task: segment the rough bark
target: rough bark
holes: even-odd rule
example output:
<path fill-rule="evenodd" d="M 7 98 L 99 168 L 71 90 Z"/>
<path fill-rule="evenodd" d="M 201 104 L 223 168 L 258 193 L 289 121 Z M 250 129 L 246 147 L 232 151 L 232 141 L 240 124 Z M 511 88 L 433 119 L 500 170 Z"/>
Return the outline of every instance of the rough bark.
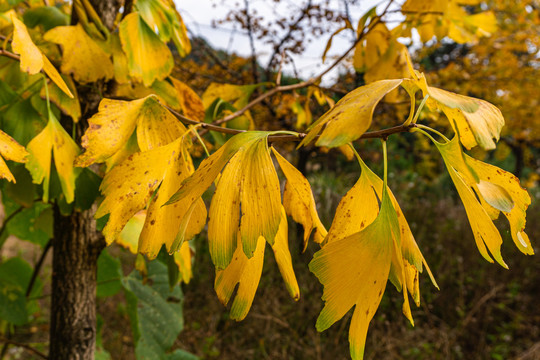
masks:
<path fill-rule="evenodd" d="M 100 253 L 105 246 L 105 241 L 95 227 L 95 221 L 92 216 L 93 211 L 76 212 L 68 216 L 62 216 L 55 206 L 54 221 L 52 298 L 51 305 L 50 344 L 49 359 L 94 359 L 96 332 L 96 293 L 97 259 Z"/>

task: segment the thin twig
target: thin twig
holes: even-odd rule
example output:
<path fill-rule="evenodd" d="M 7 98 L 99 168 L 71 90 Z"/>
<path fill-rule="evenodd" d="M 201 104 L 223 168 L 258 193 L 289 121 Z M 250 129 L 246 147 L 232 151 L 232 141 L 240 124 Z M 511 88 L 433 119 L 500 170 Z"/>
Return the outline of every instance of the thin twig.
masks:
<path fill-rule="evenodd" d="M 19 213 L 26 208 L 22 206 L 18 208 L 5 218 L 1 227 L 0 228 L 0 237 L 1 237 L 6 229 L 7 225 L 9 222 L 11 220 Z"/>
<path fill-rule="evenodd" d="M 0 54 L 1 56 L 5 56 L 14 60 L 19 61 L 20 61 L 20 56 L 4 49 L 0 49 Z"/>
<path fill-rule="evenodd" d="M 10 344 L 19 347 L 23 348 L 44 359 L 48 359 L 48 356 L 43 353 L 40 351 L 29 345 L 1 337 L 0 338 L 0 342 L 2 342 L 6 344 Z"/>
<path fill-rule="evenodd" d="M 52 246 L 52 240 L 49 240 L 45 246 L 39 259 L 35 266 L 29 283 L 28 284 L 25 296 L 28 298 L 32 290 L 40 270 L 44 262 L 46 256 L 48 252 Z"/>
<path fill-rule="evenodd" d="M 325 75 L 329 72 L 348 56 L 349 53 L 355 48 L 357 44 L 365 38 L 381 20 L 382 17 L 387 14 L 388 9 L 393 2 L 391 0 L 381 15 L 368 25 L 367 30 L 362 32 L 357 38 L 355 42 L 337 59 L 324 70 L 316 76 L 302 82 L 294 84 L 282 86 L 277 86 L 266 92 L 260 95 L 241 109 L 218 120 L 213 122 L 214 125 L 219 125 L 232 120 L 243 114 L 254 106 L 277 93 L 294 90 L 307 87 L 316 83 Z"/>
<path fill-rule="evenodd" d="M 205 123 L 191 119 L 179 113 L 173 109 L 167 106 L 165 106 L 172 114 L 185 124 L 193 125 L 197 125 L 206 130 L 229 134 L 237 134 L 245 132 L 247 130 L 242 130 L 222 127 L 215 124 Z M 387 138 L 388 136 L 396 133 L 409 132 L 416 127 L 416 124 L 411 124 L 409 125 L 401 125 L 381 130 L 373 131 L 364 133 L 358 140 L 380 138 Z M 270 135 L 268 139 L 270 142 L 285 141 L 300 141 L 306 137 L 307 133 L 298 133 L 294 135 Z"/>

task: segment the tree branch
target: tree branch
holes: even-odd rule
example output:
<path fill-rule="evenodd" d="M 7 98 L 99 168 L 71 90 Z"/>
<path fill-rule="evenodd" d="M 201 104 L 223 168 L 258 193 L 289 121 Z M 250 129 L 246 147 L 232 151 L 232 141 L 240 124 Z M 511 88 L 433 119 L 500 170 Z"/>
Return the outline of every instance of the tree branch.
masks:
<path fill-rule="evenodd" d="M 314 77 L 296 84 L 281 86 L 277 86 L 270 90 L 260 95 L 241 109 L 218 120 L 213 122 L 213 124 L 218 125 L 225 123 L 234 119 L 243 114 L 251 108 L 277 93 L 299 89 L 315 84 L 325 75 L 329 72 L 348 56 L 348 55 L 356 46 L 360 42 L 366 37 L 381 20 L 382 17 L 387 13 L 390 6 L 393 2 L 393 0 L 391 0 L 383 11 L 383 13 L 367 26 L 367 30 L 362 32 L 348 49 L 337 59 L 324 70 Z"/>
<path fill-rule="evenodd" d="M 7 344 L 5 345 L 10 344 L 19 347 L 23 348 L 28 351 L 44 359 L 48 359 L 47 355 L 46 355 L 33 347 L 29 345 L 1 337 L 0 338 L 0 342 Z"/>
<path fill-rule="evenodd" d="M 20 61 L 20 56 L 4 49 L 0 49 L 0 56 L 5 56 L 14 60 L 19 61 Z"/>
<path fill-rule="evenodd" d="M 189 118 L 181 114 L 169 107 L 165 106 L 169 112 L 179 119 L 182 123 L 190 125 L 198 125 L 203 129 L 233 135 L 245 132 L 247 130 L 232 129 L 219 126 L 214 123 L 214 124 L 200 122 Z M 368 132 L 364 133 L 358 140 L 378 138 L 387 138 L 388 136 L 396 133 L 409 132 L 416 127 L 416 124 L 411 124 L 409 125 L 401 125 L 385 129 Z M 298 133 L 295 135 L 269 135 L 269 141 L 273 142 L 276 141 L 300 141 L 306 137 L 307 133 Z"/>

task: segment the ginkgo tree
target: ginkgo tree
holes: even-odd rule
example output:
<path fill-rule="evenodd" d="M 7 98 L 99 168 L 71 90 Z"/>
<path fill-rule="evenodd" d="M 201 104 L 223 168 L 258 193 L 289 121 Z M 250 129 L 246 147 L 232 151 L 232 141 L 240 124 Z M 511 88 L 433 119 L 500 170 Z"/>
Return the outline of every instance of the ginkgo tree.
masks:
<path fill-rule="evenodd" d="M 502 237 L 493 222 L 501 212 L 507 217 L 515 246 L 526 255 L 534 253 L 525 229 L 525 211 L 532 200 L 514 175 L 469 156 L 463 148 L 495 149 L 504 121 L 500 111 L 488 102 L 430 86 L 423 74 L 415 70 L 406 47 L 397 40 L 418 31 L 423 40 L 448 37 L 461 44 L 498 31 L 494 15 L 478 6 L 479 1 L 444 0 L 431 2 L 408 0 L 399 8 L 405 20 L 390 30 L 385 22 L 393 2 L 371 9 L 354 25 L 349 22 L 342 29 L 354 32 L 356 40 L 318 76 L 288 85 L 280 85 L 281 74 L 257 84 L 211 84 L 201 97 L 185 83 L 171 76 L 175 61 L 169 45 L 173 44 L 179 57 L 189 54 L 191 47 L 183 21 L 171 0 L 102 1 L 78 0 L 69 3 L 14 0 L 0 5 L 0 73 L 1 87 L 0 176 L 16 185 L 3 187 L 2 197 L 8 217 L 19 209 L 44 206 L 55 215 L 52 240 L 53 258 L 50 358 L 93 358 L 96 338 L 95 301 L 97 258 L 105 246 L 116 242 L 138 254 L 135 272 L 122 281 L 124 288 L 139 297 L 139 319 L 158 314 L 163 336 L 140 325 L 135 354 L 140 358 L 179 358 L 180 353 L 165 354 L 182 328 L 174 315 L 178 305 L 166 302 L 179 296 L 178 281 L 188 282 L 193 277 L 191 239 L 205 231 L 216 274 L 214 288 L 224 306 L 231 302 L 230 318 L 240 321 L 248 315 L 262 272 L 265 248 L 271 248 L 290 296 L 297 301 L 301 295 L 292 264 L 287 235 L 289 218 L 304 226 L 304 250 L 311 239 L 320 246 L 308 267 L 324 286 L 324 306 L 315 325 L 320 332 L 330 327 L 354 307 L 349 333 L 351 358 L 362 359 L 369 324 L 384 294 L 388 279 L 403 297 L 403 314 L 413 324 L 409 295 L 418 307 L 420 303 L 419 273 L 426 271 L 434 286 L 439 287 L 388 183 L 387 140 L 395 134 L 410 132 L 429 139 L 438 150 L 467 212 L 478 250 L 486 260 L 507 267 L 501 253 Z M 288 142 L 322 149 L 336 148 L 356 158 L 362 175 L 341 201 L 328 230 L 321 221 L 308 179 L 290 162 L 290 156 L 273 144 Z M 328 111 L 313 123 L 300 103 L 293 103 L 290 111 L 303 116 L 297 127 L 264 132 L 250 109 L 271 97 L 305 88 Z M 317 86 L 322 76 L 339 63 L 349 60 L 367 83 L 336 101 Z M 410 101 L 410 114 L 387 129 L 376 128 L 372 117 L 379 102 Z M 366 138 L 381 138 L 384 165 L 382 180 L 359 155 L 354 144 Z M 447 119 L 450 136 L 420 122 L 420 113 L 426 108 Z M 147 275 L 162 285 L 163 268 L 150 261 L 162 255 L 168 259 L 169 286 L 151 289 L 140 280 Z M 144 312 L 155 302 L 171 308 L 163 313 Z M 213 185 L 215 189 L 208 208 L 203 196 Z M 28 314 L 9 320 L 15 325 L 26 323 Z M 284 176 L 285 186 L 282 194 L 278 172 Z"/>

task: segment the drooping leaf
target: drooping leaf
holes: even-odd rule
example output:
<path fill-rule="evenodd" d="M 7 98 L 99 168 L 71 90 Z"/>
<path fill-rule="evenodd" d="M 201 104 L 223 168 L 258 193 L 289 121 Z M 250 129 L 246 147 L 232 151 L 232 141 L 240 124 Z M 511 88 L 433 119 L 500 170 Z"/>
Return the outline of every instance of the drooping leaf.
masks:
<path fill-rule="evenodd" d="M 80 170 L 73 166 L 74 161 L 80 150 L 74 141 L 67 133 L 51 112 L 47 126 L 28 144 L 27 149 L 30 154 L 26 166 L 33 178 L 34 183 L 39 184 L 43 183 L 43 199 L 46 203 L 49 198 L 49 186 L 52 155 L 54 155 L 54 164 L 59 176 L 61 187 L 67 203 L 73 202 L 74 198 L 75 182 Z"/>
<path fill-rule="evenodd" d="M 465 208 L 474 236 L 476 244 L 481 254 L 487 261 L 492 262 L 494 258 L 503 268 L 508 268 L 502 257 L 500 250 L 502 243 L 501 235 L 493 223 L 489 214 L 476 197 L 472 187 L 476 185 L 476 180 L 466 162 L 459 143 L 457 136 L 449 142 L 444 144 L 434 142 L 442 156 L 450 176 L 456 188 Z"/>
<path fill-rule="evenodd" d="M 156 80 L 162 80 L 166 78 L 172 70 L 174 64 L 171 52 L 140 16 L 138 12 L 127 15 L 119 25 L 119 30 L 120 38 L 123 50 L 127 57 L 128 61 L 129 74 L 134 78 L 143 82 L 145 86 L 150 86 Z"/>
<path fill-rule="evenodd" d="M 382 80 L 360 87 L 349 93 L 339 101 L 336 105 L 317 120 L 311 127 L 309 132 L 300 144 L 300 146 L 308 144 L 320 134 L 316 142 L 317 146 L 337 147 L 343 145 L 360 138 L 371 125 L 374 108 L 385 95 L 397 87 L 402 81 L 400 78 L 393 80 Z"/>
<path fill-rule="evenodd" d="M 281 197 L 278 177 L 270 157 L 266 137 L 257 141 L 251 146 L 244 151 L 244 158 L 242 162 L 242 178 L 240 198 L 241 208 L 240 231 L 244 252 L 249 258 L 255 250 L 257 238 L 262 236 L 272 245 L 279 226 L 280 220 Z"/>
<path fill-rule="evenodd" d="M 227 305 L 238 283 L 238 288 L 230 312 L 230 318 L 239 321 L 243 320 L 247 315 L 252 304 L 260 279 L 264 258 L 264 252 L 266 244 L 264 237 L 259 237 L 257 241 L 256 249 L 249 260 L 242 249 L 242 241 L 239 233 L 238 236 L 238 243 L 231 262 L 224 270 L 217 270 L 214 287 L 219 300 L 225 305 Z"/>
<path fill-rule="evenodd" d="M 203 194 L 225 166 L 224 177 L 218 182 L 216 196 L 212 201 L 210 209 L 209 231 L 210 251 L 215 264 L 218 269 L 224 269 L 231 260 L 236 235 L 234 228 L 239 220 L 235 212 L 240 209 L 240 231 L 244 253 L 251 258 L 259 237 L 263 236 L 271 245 L 279 228 L 280 216 L 280 196 L 279 181 L 268 150 L 267 143 L 268 132 L 245 132 L 234 136 L 217 151 L 208 158 L 204 160 L 194 174 L 185 180 L 180 188 L 166 204 L 173 204 L 178 201 L 188 199 L 187 204 L 191 204 Z M 220 231 L 224 218 L 226 223 L 226 231 Z"/>
<path fill-rule="evenodd" d="M 428 86 L 424 78 L 421 78 L 419 83 L 425 96 L 430 95 L 427 104 L 430 108 L 442 110 L 449 120 L 451 125 L 459 134 L 459 138 L 462 143 L 468 150 L 478 145 L 484 149 L 494 149 L 496 146 L 493 139 L 498 140 L 500 135 L 501 130 L 504 125 L 504 119 L 499 109 L 486 101 L 453 93 L 440 89 Z"/>
<path fill-rule="evenodd" d="M 164 178 L 157 192 L 153 197 L 148 207 L 145 223 L 140 236 L 138 251 L 141 253 L 146 254 L 149 259 L 154 259 L 157 255 L 162 245 L 165 244 L 168 252 L 172 252 L 177 249 L 171 249 L 181 226 L 182 221 L 189 211 L 191 205 L 186 199 L 167 206 L 163 206 L 167 200 L 171 197 L 185 179 L 193 173 L 193 165 L 185 147 L 181 147 L 179 151 L 170 161 L 164 174 Z M 189 219 L 187 219 L 186 227 L 183 231 L 183 236 L 184 240 L 189 240 L 202 231 L 206 223 L 207 212 L 203 201 L 199 198 L 195 203 L 194 207 L 189 214 Z"/>
<path fill-rule="evenodd" d="M 365 340 L 369 323 L 374 315 L 382 298 L 386 285 L 386 281 L 389 275 L 395 236 L 399 237 L 399 228 L 397 216 L 387 196 L 383 196 L 381 210 L 375 220 L 362 230 L 340 240 L 329 242 L 318 251 L 309 265 L 310 269 L 324 286 L 323 298 L 325 305 L 318 318 L 316 326 L 318 331 L 323 331 L 340 319 L 355 305 L 349 332 L 350 352 L 353 359 L 363 359 Z"/>
<path fill-rule="evenodd" d="M 302 224 L 304 228 L 304 250 L 305 250 L 312 232 L 315 231 L 314 236 L 314 242 L 321 243 L 327 235 L 327 230 L 321 222 L 318 215 L 315 202 L 311 188 L 308 181 L 300 172 L 272 147 L 272 150 L 287 180 L 283 196 L 283 205 L 288 214 L 297 222 Z"/>
<path fill-rule="evenodd" d="M 170 166 L 179 155 L 181 139 L 173 143 L 144 152 L 139 152 L 130 156 L 107 173 L 103 180 L 100 188 L 105 198 L 96 212 L 96 219 L 110 213 L 108 223 L 102 231 L 108 244 L 114 241 L 130 218 L 140 210 L 146 207 L 148 201 L 162 181 Z"/>
<path fill-rule="evenodd" d="M 2 131 L 0 129 L 0 178 L 4 178 L 10 181 L 15 183 L 16 180 L 10 171 L 6 164 L 4 160 L 11 160 L 17 162 L 22 163 L 26 162 L 28 153 L 24 147 L 19 144 L 11 137 Z"/>
<path fill-rule="evenodd" d="M 146 216 L 146 212 L 143 210 L 136 213 L 126 224 L 116 239 L 116 243 L 128 250 L 133 254 L 138 254 L 138 248 L 139 238 L 143 228 L 145 221 Z"/>
<path fill-rule="evenodd" d="M 44 39 L 62 46 L 63 50 L 61 69 L 63 74 L 71 74 L 77 82 L 88 83 L 94 82 L 100 79 L 110 79 L 114 76 L 113 65 L 108 54 L 87 34 L 80 23 L 74 26 L 62 26 L 56 27 L 49 31 L 44 35 Z"/>
<path fill-rule="evenodd" d="M 13 51 L 21 56 L 20 67 L 21 70 L 30 74 L 35 74 L 42 70 L 48 75 L 51 80 L 57 84 L 59 88 L 69 96 L 74 97 L 54 66 L 50 62 L 41 52 L 33 42 L 27 30 L 25 25 L 12 14 L 11 19 L 13 23 L 14 31 L 12 45 Z"/>
<path fill-rule="evenodd" d="M 186 130 L 182 124 L 160 104 L 155 96 L 150 95 L 145 98 L 132 101 L 125 101 L 104 99 L 100 102 L 98 113 L 89 119 L 89 127 L 82 139 L 82 144 L 86 151 L 77 158 L 76 165 L 84 167 L 96 162 L 102 162 L 113 156 L 120 151 L 132 135 L 133 131 L 137 128 L 137 141 L 140 149 L 144 151 L 168 144 L 182 135 Z"/>
<path fill-rule="evenodd" d="M 481 197 L 491 206 L 505 215 L 509 221 L 512 238 L 516 246 L 521 252 L 533 256 L 534 252 L 527 234 L 524 231 L 526 220 L 526 209 L 531 204 L 531 199 L 527 191 L 521 187 L 519 179 L 512 174 L 494 166 L 475 159 L 465 154 L 465 161 L 469 167 L 475 171 L 480 181 L 477 185 Z M 486 208 L 486 204 L 482 205 Z"/>
<path fill-rule="evenodd" d="M 300 297 L 300 291 L 292 265 L 292 261 L 288 243 L 288 225 L 285 210 L 282 206 L 281 213 L 281 219 L 278 231 L 275 238 L 274 244 L 272 245 L 272 249 L 281 274 L 286 285 L 288 292 L 295 301 L 298 301 Z"/>

